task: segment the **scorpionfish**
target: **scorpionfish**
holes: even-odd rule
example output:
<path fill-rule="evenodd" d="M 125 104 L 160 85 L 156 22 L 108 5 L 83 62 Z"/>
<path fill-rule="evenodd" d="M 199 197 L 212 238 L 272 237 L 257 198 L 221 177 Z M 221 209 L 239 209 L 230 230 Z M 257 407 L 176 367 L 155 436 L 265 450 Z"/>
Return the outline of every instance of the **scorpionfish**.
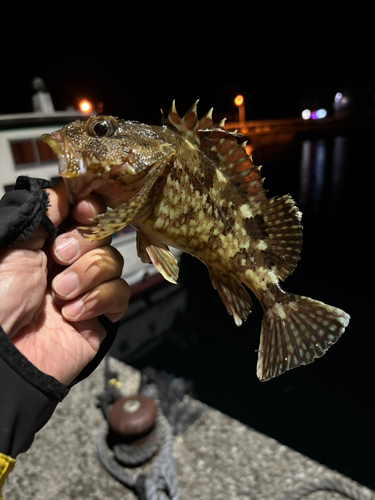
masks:
<path fill-rule="evenodd" d="M 95 217 L 93 227 L 82 228 L 89 240 L 103 239 L 130 224 L 137 230 L 137 252 L 142 261 L 152 263 L 166 280 L 176 284 L 178 273 L 177 262 L 167 246 L 173 246 L 198 258 L 207 266 L 213 287 L 217 290 L 224 305 L 239 327 L 248 316 L 252 306 L 251 299 L 243 284 L 254 293 L 264 309 L 256 374 L 260 380 L 267 380 L 302 364 L 306 364 L 323 355 L 345 330 L 350 318 L 344 311 L 316 300 L 286 292 L 279 283 L 294 271 L 298 261 L 302 242 L 301 214 L 290 195 L 267 198 L 260 171 L 246 151 L 241 134 L 225 130 L 224 121 L 214 125 L 211 110 L 198 120 L 196 109 L 197 101 L 181 119 L 173 103 L 167 118 L 162 114 L 162 126 L 152 126 L 134 121 L 126 121 L 110 116 L 92 116 L 86 121 L 77 120 L 42 138 L 58 155 L 60 176 L 64 177 L 72 203 L 94 192 L 101 194 L 110 210 Z"/>

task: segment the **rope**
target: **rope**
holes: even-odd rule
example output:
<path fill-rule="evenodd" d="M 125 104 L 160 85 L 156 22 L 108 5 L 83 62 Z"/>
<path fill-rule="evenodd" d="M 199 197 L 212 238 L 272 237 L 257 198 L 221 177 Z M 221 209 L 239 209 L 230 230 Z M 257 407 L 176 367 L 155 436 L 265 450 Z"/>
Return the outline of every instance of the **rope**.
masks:
<path fill-rule="evenodd" d="M 176 464 L 171 452 L 172 440 L 173 433 L 166 419 L 160 411 L 156 419 L 160 429 L 160 435 L 162 442 L 160 450 L 158 454 L 153 461 L 146 477 L 140 472 L 132 472 L 119 464 L 114 455 L 108 447 L 107 438 L 109 427 L 107 422 L 103 422 L 98 432 L 96 446 L 99 458 L 104 468 L 116 479 L 130 489 L 133 489 L 138 496 L 143 500 L 179 500 L 180 496 L 177 480 L 177 471 Z"/>
<path fill-rule="evenodd" d="M 177 466 L 172 454 L 172 441 L 173 435 L 172 430 L 166 418 L 160 412 L 160 417 L 163 429 L 163 438 L 161 447 L 159 453 L 152 463 L 151 468 L 145 479 L 145 499 L 156 500 L 167 500 L 165 499 L 178 500 L 180 497 L 180 493 L 177 481 Z"/>
<path fill-rule="evenodd" d="M 367 496 L 368 495 L 364 496 L 356 485 L 352 485 L 346 484 L 339 480 L 332 480 L 327 478 L 322 480 L 304 484 L 298 488 L 287 493 L 285 497 L 281 500 L 299 500 L 313 492 L 322 490 L 336 492 L 341 494 L 347 498 L 351 500 L 369 500 Z"/>
<path fill-rule="evenodd" d="M 107 444 L 107 436 L 109 428 L 107 421 L 104 421 L 101 425 L 97 434 L 96 447 L 99 459 L 105 469 L 116 479 L 130 489 L 135 489 L 139 475 L 131 472 L 120 465 L 113 457 Z"/>
<path fill-rule="evenodd" d="M 153 457 L 159 449 L 162 439 L 161 430 L 161 426 L 157 421 L 156 427 L 152 434 L 144 444 L 135 446 L 123 444 L 118 444 L 113 446 L 113 450 L 116 460 L 121 464 L 127 467 L 133 467 L 142 465 Z"/>
<path fill-rule="evenodd" d="M 96 446 L 99 459 L 104 468 L 116 479 L 127 487 L 133 490 L 140 500 L 179 500 L 180 494 L 177 479 L 177 466 L 172 454 L 172 445 L 173 435 L 187 428 L 202 413 L 202 409 L 193 409 L 183 398 L 188 391 L 190 385 L 181 379 L 168 380 L 167 375 L 159 374 L 152 370 L 146 375 L 145 373 L 139 392 L 160 402 L 155 427 L 145 444 L 135 446 L 117 443 L 110 448 L 108 444 L 108 437 L 110 432 L 107 420 L 109 405 L 113 403 L 121 394 L 118 388 L 108 383 L 114 374 L 110 373 L 107 358 L 105 368 L 105 391 L 99 397 L 105 419 L 98 432 Z M 128 467 L 135 467 L 145 463 L 152 459 L 150 467 L 147 473 L 133 471 Z"/>

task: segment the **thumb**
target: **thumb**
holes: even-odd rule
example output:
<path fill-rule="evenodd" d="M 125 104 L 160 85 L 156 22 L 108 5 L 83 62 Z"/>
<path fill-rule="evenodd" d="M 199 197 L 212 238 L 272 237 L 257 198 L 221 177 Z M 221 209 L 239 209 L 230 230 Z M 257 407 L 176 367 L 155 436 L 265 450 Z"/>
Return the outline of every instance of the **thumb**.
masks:
<path fill-rule="evenodd" d="M 63 181 L 61 180 L 60 182 L 51 188 L 46 190 L 49 196 L 49 201 L 50 205 L 48 210 L 46 214 L 55 226 L 58 227 L 63 221 L 69 213 L 70 209 L 67 190 Z"/>
<path fill-rule="evenodd" d="M 67 191 L 63 181 L 62 180 L 52 188 L 46 189 L 49 197 L 49 207 L 46 214 L 56 228 L 60 226 L 60 225 L 69 214 L 70 208 Z M 43 248 L 48 235 L 45 229 L 40 225 L 31 237 L 25 241 L 17 242 L 14 246 L 18 248 L 25 248 L 33 250 L 37 250 Z"/>

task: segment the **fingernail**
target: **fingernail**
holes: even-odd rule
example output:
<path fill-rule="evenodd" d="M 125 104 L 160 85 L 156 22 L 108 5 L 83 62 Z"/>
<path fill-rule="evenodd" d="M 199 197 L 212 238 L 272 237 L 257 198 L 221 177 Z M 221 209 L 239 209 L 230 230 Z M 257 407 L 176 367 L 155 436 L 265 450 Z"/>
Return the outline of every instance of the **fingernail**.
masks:
<path fill-rule="evenodd" d="M 68 263 L 72 261 L 78 254 L 79 250 L 79 246 L 78 241 L 74 238 L 62 238 L 56 242 L 55 249 L 55 253 L 58 258 L 62 261 Z"/>
<path fill-rule="evenodd" d="M 97 214 L 91 202 L 87 202 L 88 206 L 90 209 L 92 213 L 92 217 L 95 217 Z"/>
<path fill-rule="evenodd" d="M 78 275 L 74 272 L 71 271 L 57 275 L 53 281 L 53 287 L 55 291 L 58 295 L 67 297 L 76 290 L 79 284 Z"/>
<path fill-rule="evenodd" d="M 66 306 L 64 306 L 62 311 L 65 318 L 70 319 L 74 319 L 81 315 L 83 313 L 84 309 L 84 305 L 82 300 L 79 300 L 75 302 Z"/>

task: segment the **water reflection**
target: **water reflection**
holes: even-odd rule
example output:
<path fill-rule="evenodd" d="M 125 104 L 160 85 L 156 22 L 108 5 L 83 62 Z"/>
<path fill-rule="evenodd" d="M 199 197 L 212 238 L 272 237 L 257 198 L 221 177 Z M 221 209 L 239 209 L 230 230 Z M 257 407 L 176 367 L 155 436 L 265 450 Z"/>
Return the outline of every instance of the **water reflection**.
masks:
<path fill-rule="evenodd" d="M 311 212 L 316 213 L 322 208 L 323 198 L 324 194 L 330 209 L 337 206 L 346 155 L 346 148 L 347 138 L 339 136 L 332 139 L 326 139 L 304 140 L 301 149 L 300 175 L 299 198 L 299 203 L 302 209 L 308 205 Z"/>
<path fill-rule="evenodd" d="M 332 203 L 334 207 L 338 207 L 339 195 L 342 180 L 344 167 L 344 163 L 346 159 L 347 147 L 347 138 L 345 137 L 337 136 L 334 141 L 331 178 L 332 180 Z"/>
<path fill-rule="evenodd" d="M 300 205 L 305 205 L 309 202 L 311 202 L 313 211 L 316 212 L 319 210 L 322 196 L 324 181 L 324 177 L 326 166 L 326 146 L 324 138 L 316 141 L 305 140 L 302 145 L 301 163 L 300 200 Z"/>

